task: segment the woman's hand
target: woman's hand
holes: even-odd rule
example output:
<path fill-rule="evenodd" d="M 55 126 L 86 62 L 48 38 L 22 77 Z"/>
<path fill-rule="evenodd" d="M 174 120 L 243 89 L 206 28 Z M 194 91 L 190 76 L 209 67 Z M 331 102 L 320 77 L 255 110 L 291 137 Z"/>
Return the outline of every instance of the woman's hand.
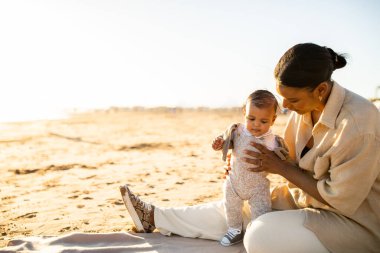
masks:
<path fill-rule="evenodd" d="M 281 160 L 274 152 L 269 150 L 264 146 L 260 144 L 253 142 L 252 141 L 251 146 L 255 147 L 259 152 L 257 152 L 250 150 L 245 150 L 245 153 L 250 157 L 245 157 L 244 160 L 248 163 L 254 165 L 253 167 L 248 170 L 255 172 L 260 172 L 265 171 L 269 173 L 276 174 L 280 174 L 281 176 L 281 168 L 284 168 L 285 166 L 286 161 Z"/>
<path fill-rule="evenodd" d="M 253 167 L 248 170 L 255 172 L 260 172 L 265 171 L 269 173 L 275 174 L 279 174 L 298 187 L 316 199 L 320 202 L 324 204 L 329 205 L 322 197 L 319 192 L 317 186 L 317 180 L 312 177 L 309 173 L 305 173 L 294 161 L 289 158 L 285 160 L 281 160 L 274 152 L 269 150 L 264 146 L 257 143 L 251 143 L 252 146 L 256 148 L 259 152 L 257 152 L 250 150 L 246 150 L 245 152 L 249 157 L 244 158 L 247 163 L 254 165 Z"/>

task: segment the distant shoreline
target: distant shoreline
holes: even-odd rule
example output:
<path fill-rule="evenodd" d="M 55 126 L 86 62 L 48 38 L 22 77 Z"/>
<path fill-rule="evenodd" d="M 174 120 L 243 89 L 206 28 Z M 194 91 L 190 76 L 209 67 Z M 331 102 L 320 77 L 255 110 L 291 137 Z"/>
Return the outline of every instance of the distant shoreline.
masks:
<path fill-rule="evenodd" d="M 239 113 L 242 111 L 242 107 L 235 106 L 225 107 L 207 107 L 203 106 L 195 107 L 174 107 L 166 106 L 148 107 L 140 106 L 124 107 L 113 106 L 106 108 L 92 108 L 86 109 L 78 108 L 61 110 L 56 112 L 40 112 L 36 111 L 33 113 L 27 111 L 22 114 L 7 116 L 0 117 L 0 124 L 26 123 L 28 122 L 45 121 L 62 120 L 80 115 L 97 113 L 106 114 L 118 113 L 127 112 L 151 112 L 170 113 L 193 112 L 214 112 L 221 113 L 223 112 L 228 113 L 235 112 Z M 286 114 L 286 111 L 282 110 L 280 114 Z"/>
<path fill-rule="evenodd" d="M 164 112 L 187 111 L 227 111 L 231 112 L 232 111 L 241 111 L 242 107 L 232 107 L 234 106 L 228 107 L 202 107 L 204 106 L 196 107 L 174 107 L 166 106 L 148 107 L 138 106 L 134 106 L 132 107 L 111 107 L 104 109 L 99 109 L 91 110 L 89 111 L 98 112 L 113 112 L 134 111 L 132 112 L 141 111 L 160 111 Z"/>

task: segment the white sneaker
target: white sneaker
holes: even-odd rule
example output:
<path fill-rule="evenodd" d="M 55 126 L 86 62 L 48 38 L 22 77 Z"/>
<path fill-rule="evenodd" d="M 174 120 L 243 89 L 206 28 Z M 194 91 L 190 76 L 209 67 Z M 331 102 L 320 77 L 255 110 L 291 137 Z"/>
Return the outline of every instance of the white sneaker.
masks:
<path fill-rule="evenodd" d="M 242 242 L 244 237 L 244 234 L 242 230 L 231 228 L 229 228 L 227 232 L 224 236 L 220 242 L 222 246 L 229 246 Z"/>

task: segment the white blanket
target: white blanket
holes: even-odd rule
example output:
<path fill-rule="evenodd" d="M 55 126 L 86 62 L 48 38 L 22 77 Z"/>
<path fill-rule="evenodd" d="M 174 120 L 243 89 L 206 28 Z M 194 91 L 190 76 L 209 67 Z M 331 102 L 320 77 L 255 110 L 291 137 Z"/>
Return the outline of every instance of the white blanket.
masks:
<path fill-rule="evenodd" d="M 177 236 L 164 236 L 159 233 L 154 233 L 148 234 L 140 233 L 136 234 L 132 233 L 105 233 L 101 234 L 81 233 L 72 233 L 65 235 L 57 236 L 29 237 L 11 240 L 6 248 L 0 248 L 0 252 L 47 252 L 51 253 L 62 252 L 110 252 L 114 253 L 129 252 L 139 252 L 180 253 L 199 253 L 203 252 L 218 253 L 245 253 L 244 247 L 242 243 L 228 247 L 221 246 L 218 241 L 199 239 L 186 238 Z"/>

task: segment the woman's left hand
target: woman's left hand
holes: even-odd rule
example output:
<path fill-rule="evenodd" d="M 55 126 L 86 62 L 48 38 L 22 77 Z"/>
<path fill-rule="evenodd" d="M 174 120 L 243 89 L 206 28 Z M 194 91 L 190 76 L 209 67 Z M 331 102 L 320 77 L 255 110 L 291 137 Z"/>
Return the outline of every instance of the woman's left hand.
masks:
<path fill-rule="evenodd" d="M 286 161 L 282 161 L 274 152 L 269 150 L 264 146 L 260 144 L 253 142 L 252 141 L 251 146 L 255 147 L 259 152 L 256 152 L 252 150 L 245 150 L 245 154 L 249 156 L 244 158 L 246 162 L 254 166 L 248 170 L 255 172 L 260 172 L 265 171 L 269 173 L 276 174 L 281 174 L 281 168 L 284 168 L 285 166 Z"/>

